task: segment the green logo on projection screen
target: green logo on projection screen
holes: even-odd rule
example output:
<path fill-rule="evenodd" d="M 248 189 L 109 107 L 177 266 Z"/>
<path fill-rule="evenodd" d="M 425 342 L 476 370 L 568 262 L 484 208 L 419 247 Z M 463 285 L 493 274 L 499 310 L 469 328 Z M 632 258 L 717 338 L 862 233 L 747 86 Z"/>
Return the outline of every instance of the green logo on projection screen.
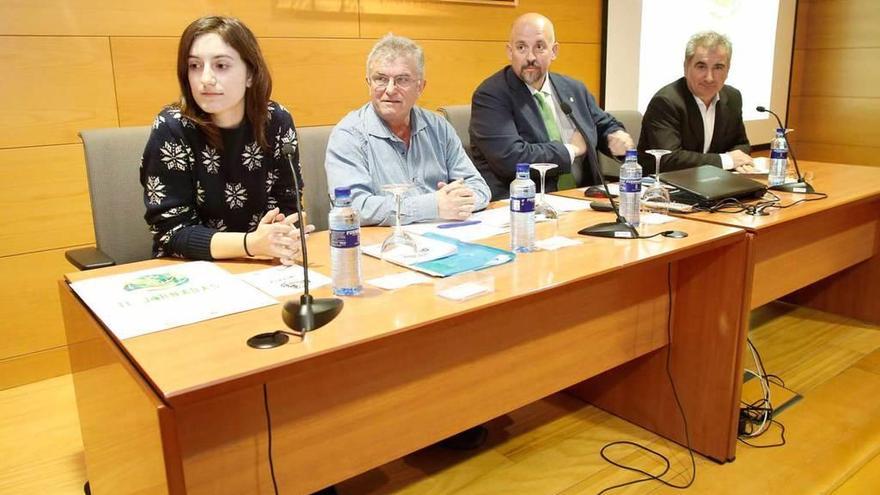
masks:
<path fill-rule="evenodd" d="M 123 287 L 125 291 L 133 292 L 143 290 L 162 290 L 182 285 L 189 282 L 189 278 L 184 276 L 175 276 L 168 273 L 160 273 L 158 274 L 145 275 L 135 279 L 128 283 Z"/>

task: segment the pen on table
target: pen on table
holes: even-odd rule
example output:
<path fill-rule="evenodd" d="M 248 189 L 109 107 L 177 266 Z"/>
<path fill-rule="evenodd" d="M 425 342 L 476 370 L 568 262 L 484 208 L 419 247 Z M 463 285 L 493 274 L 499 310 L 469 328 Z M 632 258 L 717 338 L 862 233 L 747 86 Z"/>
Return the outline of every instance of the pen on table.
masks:
<path fill-rule="evenodd" d="M 467 221 L 455 222 L 436 225 L 438 229 L 443 229 L 460 227 L 479 224 L 482 221 L 478 220 L 469 220 Z"/>

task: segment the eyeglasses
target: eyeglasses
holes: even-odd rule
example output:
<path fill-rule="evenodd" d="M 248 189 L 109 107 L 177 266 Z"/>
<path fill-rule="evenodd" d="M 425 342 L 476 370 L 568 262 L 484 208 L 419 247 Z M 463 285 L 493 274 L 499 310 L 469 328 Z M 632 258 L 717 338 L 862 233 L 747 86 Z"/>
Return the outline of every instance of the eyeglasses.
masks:
<path fill-rule="evenodd" d="M 373 88 L 379 90 L 383 90 L 387 88 L 389 84 L 393 81 L 394 86 L 404 90 L 410 89 L 413 86 L 419 82 L 419 80 L 408 75 L 402 75 L 391 77 L 381 74 L 377 74 L 370 77 L 370 82 Z"/>

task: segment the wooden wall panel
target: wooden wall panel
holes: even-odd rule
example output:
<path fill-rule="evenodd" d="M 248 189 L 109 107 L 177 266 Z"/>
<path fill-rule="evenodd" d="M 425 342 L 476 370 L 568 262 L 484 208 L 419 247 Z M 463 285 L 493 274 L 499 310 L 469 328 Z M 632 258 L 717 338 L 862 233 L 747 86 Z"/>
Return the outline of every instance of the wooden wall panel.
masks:
<path fill-rule="evenodd" d="M 66 374 L 71 372 L 68 349 L 67 345 L 0 360 L 0 391 L 27 383 L 31 383 Z"/>
<path fill-rule="evenodd" d="M 261 41 L 266 58 L 272 70 L 274 88 L 272 96 L 291 110 L 297 126 L 334 125 L 347 113 L 363 104 L 369 96 L 365 78 L 365 61 L 374 40 L 310 40 L 266 39 Z"/>
<path fill-rule="evenodd" d="M 66 342 L 64 329 L 60 311 L 57 282 L 64 273 L 76 270 L 64 258 L 64 250 L 52 250 L 36 253 L 0 258 L 0 279 L 5 281 L 0 287 L 0 312 L 3 316 L 3 325 L 0 329 L 0 360 L 64 346 Z"/>
<path fill-rule="evenodd" d="M 162 107 L 177 100 L 180 94 L 176 76 L 176 52 L 179 38 L 143 38 L 133 37 L 117 38 L 110 38 L 114 67 L 113 66 L 120 126 L 135 126 L 151 124 L 156 115 Z"/>
<path fill-rule="evenodd" d="M 880 54 L 880 31 L 876 27 L 880 22 L 880 3 L 870 0 L 801 0 L 798 9 L 798 19 L 790 103 L 789 126 L 795 129 L 792 140 L 800 159 L 871 165 L 880 165 L 877 155 L 880 150 L 880 119 L 876 116 L 880 105 L 880 89 L 877 84 L 880 73 L 875 62 Z"/>
<path fill-rule="evenodd" d="M 303 40 L 269 38 L 259 40 L 273 77 L 273 98 L 290 109 L 298 126 L 335 124 L 349 111 L 363 103 L 368 96 L 365 81 L 365 59 L 374 41 L 366 40 Z M 118 93 L 120 125 L 148 125 L 161 108 L 179 97 L 179 89 L 175 73 L 177 38 L 113 38 L 114 67 Z"/>
<path fill-rule="evenodd" d="M 426 75 L 428 85 L 419 102 L 421 106 L 432 110 L 447 104 L 469 104 L 474 90 L 482 81 L 508 64 L 504 42 L 467 42 L 445 41 L 423 41 L 422 45 L 426 55 Z M 598 45 L 586 44 L 569 44 L 561 47 L 559 58 L 553 62 L 551 69 L 582 80 L 593 92 L 598 91 L 601 53 Z"/>
<path fill-rule="evenodd" d="M 801 0 L 801 4 L 808 3 L 808 30 L 805 48 L 815 49 L 819 48 L 864 47 L 875 47 L 880 46 L 880 29 L 877 28 L 880 17 L 880 3 L 875 0 Z"/>
<path fill-rule="evenodd" d="M 809 18 L 811 3 L 806 0 L 801 0 L 797 2 L 796 15 L 796 22 L 794 46 L 795 49 L 801 49 L 806 48 L 809 34 L 808 32 L 809 26 Z"/>
<path fill-rule="evenodd" d="M 370 96 L 365 81 L 365 60 L 375 40 L 304 40 L 267 38 L 260 41 L 273 76 L 273 98 L 290 108 L 298 126 L 331 125 L 337 123 L 345 114 L 365 103 Z M 179 93 L 174 66 L 177 39 L 169 38 L 112 38 L 120 121 L 121 125 L 148 125 L 162 106 L 175 100 Z M 434 109 L 443 104 L 469 103 L 474 89 L 484 79 L 508 63 L 504 42 L 457 41 L 431 40 L 420 41 L 426 53 L 426 74 L 429 84 L 419 103 L 425 108 Z M 600 45 L 572 43 L 561 47 L 559 57 L 552 66 L 553 70 L 582 79 L 595 92 L 599 86 Z"/>
<path fill-rule="evenodd" d="M 59 248 L 76 244 L 88 244 L 94 242 L 93 228 L 82 145 L 64 145 L 0 150 L 0 211 L 4 212 L 0 225 L 0 256 Z"/>
<path fill-rule="evenodd" d="M 77 133 L 80 129 L 117 126 L 117 121 L 109 44 L 106 38 L 18 37 L 0 37 L 0 60 L 4 61 L 4 75 L 0 80 L 0 148 L 73 143 L 78 142 Z"/>
<path fill-rule="evenodd" d="M 470 104 L 473 92 L 480 83 L 508 63 L 504 43 L 499 41 L 474 42 L 438 41 L 425 41 L 420 43 L 425 51 L 426 61 L 426 74 L 427 86 L 418 103 L 422 107 L 433 110 L 445 105 L 462 104 Z"/>
<path fill-rule="evenodd" d="M 880 148 L 872 146 L 860 146 L 806 142 L 796 142 L 795 147 L 798 159 L 835 163 L 880 166 Z"/>
<path fill-rule="evenodd" d="M 864 146 L 878 146 L 880 142 L 880 99 L 812 97 L 793 98 L 793 104 L 798 107 L 793 126 L 797 131 L 799 141 L 832 144 Z"/>
<path fill-rule="evenodd" d="M 800 49 L 796 49 L 793 53 L 792 65 L 793 64 L 790 83 L 789 98 L 789 106 L 791 106 L 791 98 L 802 95 L 803 80 L 804 68 L 807 51 Z M 791 109 L 790 109 L 788 118 L 791 119 Z"/>
<path fill-rule="evenodd" d="M 600 43 L 602 36 L 602 0 L 520 0 L 516 8 L 498 6 L 405 0 L 361 0 L 361 37 L 378 38 L 389 32 L 419 39 L 453 39 L 506 41 L 509 36 L 510 25 L 515 18 L 524 13 L 536 11 L 548 16 L 554 23 L 559 43 Z"/>
<path fill-rule="evenodd" d="M 202 0 L 195 1 L 155 0 L 148 3 L 107 0 L 42 0 L 37 2 L 30 0 L 4 0 L 2 4 L 3 14 L 0 18 L 0 35 L 131 36 L 178 36 L 191 21 L 203 15 L 233 15 L 242 19 L 259 36 L 306 37 L 354 37 L 358 35 L 357 14 L 357 0 Z"/>
<path fill-rule="evenodd" d="M 809 50 L 809 63 L 802 59 L 803 71 L 802 81 L 797 94 L 792 87 L 792 94 L 802 96 L 831 96 L 855 98 L 880 98 L 880 64 L 877 63 L 880 58 L 880 47 L 870 48 L 836 49 L 823 49 Z"/>
<path fill-rule="evenodd" d="M 245 18 L 244 14 L 237 14 L 241 11 L 248 11 L 247 21 L 255 24 L 253 29 L 257 36 L 293 38 L 319 37 L 324 38 L 357 38 L 359 34 L 359 0 L 239 0 L 229 0 L 232 12 Z"/>

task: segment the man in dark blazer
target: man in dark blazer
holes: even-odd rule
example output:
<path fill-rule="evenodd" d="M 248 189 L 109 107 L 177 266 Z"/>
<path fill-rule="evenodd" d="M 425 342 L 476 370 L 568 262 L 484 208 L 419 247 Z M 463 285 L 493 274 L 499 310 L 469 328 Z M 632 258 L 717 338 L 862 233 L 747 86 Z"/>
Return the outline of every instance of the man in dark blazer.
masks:
<path fill-rule="evenodd" d="M 469 129 L 473 161 L 491 189 L 493 200 L 507 198 L 517 163 L 555 163 L 558 167 L 547 172 L 546 191 L 556 191 L 560 182 L 562 188 L 597 183 L 597 146 L 607 153 L 624 156 L 626 150 L 634 147 L 634 142 L 619 122 L 600 108 L 583 83 L 572 78 L 549 72 L 550 62 L 556 58 L 559 48 L 551 21 L 540 14 L 530 13 L 520 17 L 514 22 L 507 48 L 510 64 L 484 81 L 473 94 L 471 120 Z M 563 113 L 566 105 L 578 127 Z M 537 181 L 539 176 L 535 173 L 532 178 Z M 579 126 L 587 136 L 577 130 Z"/>
<path fill-rule="evenodd" d="M 691 37 L 686 47 L 684 66 L 684 77 L 660 89 L 651 100 L 643 118 L 638 150 L 645 174 L 654 172 L 656 162 L 653 156 L 644 152 L 650 149 L 664 149 L 672 152 L 661 159 L 661 172 L 683 169 L 708 164 L 730 170 L 751 165 L 750 148 L 742 117 L 742 96 L 738 90 L 725 84 L 729 72 L 732 49 L 730 41 L 723 35 L 711 31 L 699 33 Z"/>

